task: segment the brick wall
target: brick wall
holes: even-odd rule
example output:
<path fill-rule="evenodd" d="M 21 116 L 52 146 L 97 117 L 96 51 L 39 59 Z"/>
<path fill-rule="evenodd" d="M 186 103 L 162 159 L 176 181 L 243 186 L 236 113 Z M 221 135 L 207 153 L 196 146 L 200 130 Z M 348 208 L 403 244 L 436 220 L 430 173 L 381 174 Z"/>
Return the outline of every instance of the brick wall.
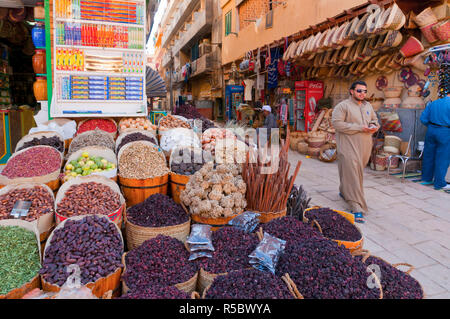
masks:
<path fill-rule="evenodd" d="M 239 18 L 239 28 L 242 29 L 254 22 L 244 21 L 247 20 L 255 20 L 261 17 L 266 14 L 269 10 L 269 0 L 245 0 L 238 6 Z"/>

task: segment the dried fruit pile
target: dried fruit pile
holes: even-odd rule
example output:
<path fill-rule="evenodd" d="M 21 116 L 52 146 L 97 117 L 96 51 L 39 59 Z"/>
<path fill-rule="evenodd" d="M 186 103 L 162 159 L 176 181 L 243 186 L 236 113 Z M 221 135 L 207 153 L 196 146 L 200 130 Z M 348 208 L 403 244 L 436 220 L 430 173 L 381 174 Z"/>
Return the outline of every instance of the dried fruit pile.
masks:
<path fill-rule="evenodd" d="M 81 273 L 81 284 L 86 284 L 90 282 L 94 282 L 102 277 L 106 277 L 114 272 L 119 268 L 124 266 L 121 263 L 121 257 L 124 247 L 117 227 L 106 218 L 94 216 L 88 216 L 79 220 L 69 220 L 65 222 L 64 226 L 55 230 L 45 251 L 43 266 L 40 271 L 43 279 L 49 283 L 61 286 L 65 283 L 68 277 L 71 273 L 67 272 L 67 265 L 76 264 L 80 267 Z"/>
<path fill-rule="evenodd" d="M 381 275 L 381 282 L 383 289 L 383 299 L 421 299 L 424 297 L 422 289 L 418 281 L 408 274 L 398 269 L 381 259 L 374 256 L 369 256 L 365 261 L 365 265 L 377 265 L 380 267 Z M 362 256 L 357 256 L 358 260 L 362 260 Z"/>
<path fill-rule="evenodd" d="M 64 141 L 60 140 L 57 136 L 48 137 L 44 136 L 40 138 L 35 137 L 31 140 L 26 142 L 19 148 L 15 151 L 19 151 L 33 146 L 44 145 L 45 145 L 53 147 L 63 154 L 64 150 Z"/>
<path fill-rule="evenodd" d="M 245 195 L 247 187 L 240 174 L 242 169 L 240 165 L 230 164 L 224 164 L 218 165 L 215 169 L 213 163 L 207 163 L 189 179 L 185 190 L 181 192 L 180 199 L 185 205 L 189 206 L 191 214 L 199 215 L 203 217 L 210 217 L 214 218 L 221 217 L 229 217 L 241 213 L 247 205 Z"/>
<path fill-rule="evenodd" d="M 199 113 L 195 106 L 189 104 L 185 104 L 177 107 L 175 112 L 174 114 L 182 116 L 188 119 L 200 119 L 202 123 L 202 133 L 208 129 L 210 128 L 214 128 L 215 127 L 214 123 L 206 118 L 206 117 Z"/>
<path fill-rule="evenodd" d="M 16 201 L 30 201 L 31 203 L 27 216 L 25 219 L 27 221 L 31 221 L 35 220 L 41 216 L 45 214 L 54 212 L 54 200 L 51 193 L 45 188 L 41 186 L 36 186 L 29 188 L 13 189 L 7 193 L 0 196 L 0 219 L 7 219 L 11 218 L 10 215 Z"/>
<path fill-rule="evenodd" d="M 225 275 L 219 276 L 215 278 L 212 284 L 208 289 L 205 296 L 206 299 L 292 299 L 294 298 L 289 291 L 288 287 L 282 279 L 270 273 L 261 271 L 254 269 L 247 269 L 245 270 L 234 271 Z"/>
<path fill-rule="evenodd" d="M 83 152 L 81 156 L 77 160 L 73 160 L 65 166 L 64 177 L 64 182 L 72 178 L 79 176 L 86 176 L 94 173 L 108 171 L 115 169 L 115 164 L 111 162 L 100 156 L 93 156 L 89 155 L 89 152 Z"/>
<path fill-rule="evenodd" d="M 115 122 L 111 120 L 105 119 L 89 119 L 84 122 L 78 127 L 77 134 L 80 134 L 84 132 L 94 130 L 97 128 L 106 132 L 111 133 L 115 133 L 117 130 L 117 126 Z"/>
<path fill-rule="evenodd" d="M 309 221 L 316 220 L 319 224 L 321 228 L 323 236 L 332 239 L 337 240 L 352 241 L 356 241 L 361 240 L 362 236 L 358 229 L 349 221 L 338 213 L 328 208 L 315 208 L 308 211 L 304 214 Z"/>
<path fill-rule="evenodd" d="M 170 129 L 181 127 L 190 129 L 191 128 L 189 124 L 184 121 L 169 114 L 165 116 L 159 120 L 159 129 L 160 131 L 164 131 Z"/>
<path fill-rule="evenodd" d="M 143 202 L 133 206 L 127 210 L 127 219 L 133 224 L 145 227 L 164 227 L 178 225 L 185 223 L 189 220 L 189 217 L 180 205 L 175 203 L 169 196 L 162 194 L 153 194 Z"/>
<path fill-rule="evenodd" d="M 142 117 L 138 117 L 140 118 L 126 118 L 122 119 L 119 123 L 119 127 L 121 131 L 128 129 L 136 129 L 152 131 L 156 131 L 157 127 L 156 125 L 153 125 L 149 119 Z"/>
<path fill-rule="evenodd" d="M 118 147 L 117 148 L 117 154 L 123 146 L 131 142 L 142 140 L 148 141 L 156 145 L 158 145 L 157 141 L 153 138 L 146 135 L 138 132 L 134 132 L 136 133 L 127 134 L 121 141 Z"/>
<path fill-rule="evenodd" d="M 61 155 L 56 149 L 45 146 L 37 146 L 26 149 L 20 153 L 10 158 L 7 163 L 1 174 L 11 179 L 18 178 L 23 178 L 43 176 L 60 170 L 61 166 Z"/>
<path fill-rule="evenodd" d="M 89 131 L 74 137 L 69 147 L 67 158 L 73 153 L 87 146 L 102 146 L 110 149 L 115 152 L 115 144 L 114 140 L 111 135 L 99 129 L 94 129 L 96 130 Z"/>
<path fill-rule="evenodd" d="M 205 258 L 199 259 L 199 267 L 210 273 L 218 274 L 251 267 L 249 263 L 249 259 L 248 255 L 255 249 L 259 242 L 259 241 L 255 234 L 248 234 L 243 231 L 233 227 L 223 227 L 212 233 L 212 240 L 215 251 L 212 254 L 212 258 Z"/>
<path fill-rule="evenodd" d="M 166 175 L 169 172 L 164 155 L 157 148 L 142 142 L 135 142 L 131 145 L 127 146 L 127 148 L 122 150 L 119 160 L 119 176 L 124 178 L 137 179 L 147 179 Z"/>
<path fill-rule="evenodd" d="M 286 241 L 286 245 L 289 246 L 291 242 L 302 241 L 312 238 L 324 238 L 317 230 L 293 217 L 286 216 L 284 217 L 274 219 L 269 222 L 262 225 L 263 232 L 266 232 L 273 236 L 281 239 Z"/>
<path fill-rule="evenodd" d="M 213 128 L 205 131 L 202 135 L 202 148 L 206 151 L 210 151 L 214 156 L 215 154 L 215 150 L 216 144 L 218 140 L 222 140 L 224 139 L 234 141 L 238 138 L 236 136 L 231 130 L 220 128 Z"/>
<path fill-rule="evenodd" d="M 94 214 L 108 215 L 118 210 L 121 204 L 119 194 L 108 186 L 97 182 L 90 182 L 73 185 L 65 192 L 64 197 L 57 205 L 57 213 L 62 216 L 69 217 L 81 215 Z"/>
<path fill-rule="evenodd" d="M 312 238 L 307 240 L 292 242 L 286 249 L 284 254 L 282 254 L 278 263 L 276 274 L 280 276 L 288 273 L 305 299 L 376 299 L 380 298 L 380 290 L 376 285 L 372 289 L 368 287 L 367 283 L 370 273 L 366 271 L 367 267 L 359 260 L 353 257 L 345 247 L 338 246 L 336 242 L 326 239 Z"/>
<path fill-rule="evenodd" d="M 213 160 L 213 159 L 207 152 L 203 151 L 193 151 L 187 148 L 179 148 L 172 152 L 171 157 L 171 172 L 182 175 L 192 175 L 203 167 L 204 164 Z"/>
<path fill-rule="evenodd" d="M 151 287 L 145 290 L 132 291 L 120 297 L 119 299 L 190 299 L 190 296 L 186 293 L 180 290 L 173 286 L 158 286 L 156 287 Z"/>
<path fill-rule="evenodd" d="M 177 284 L 186 282 L 196 275 L 198 269 L 197 263 L 188 261 L 189 257 L 189 253 L 181 241 L 171 237 L 163 235 L 158 236 L 146 241 L 140 246 L 128 252 L 125 258 L 126 268 L 125 272 L 122 277 L 125 283 L 130 290 L 142 290 L 150 288 L 154 286 L 172 286 Z"/>
<path fill-rule="evenodd" d="M 39 249 L 36 235 L 32 232 L 17 226 L 0 226 L 0 241 L 1 245 L 0 254 L 0 295 L 8 294 L 11 290 L 21 287 L 33 278 L 38 275 L 41 266 L 40 262 Z"/>

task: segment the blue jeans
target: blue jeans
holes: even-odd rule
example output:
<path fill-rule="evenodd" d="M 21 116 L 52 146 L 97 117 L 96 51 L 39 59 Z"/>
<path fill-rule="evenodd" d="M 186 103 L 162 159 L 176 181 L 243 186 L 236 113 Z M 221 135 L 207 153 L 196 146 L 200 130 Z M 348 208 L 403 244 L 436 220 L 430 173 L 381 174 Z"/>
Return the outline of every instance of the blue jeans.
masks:
<path fill-rule="evenodd" d="M 422 166 L 422 181 L 430 182 L 434 179 L 434 188 L 441 188 L 447 185 L 445 178 L 450 162 L 450 128 L 440 127 L 430 124 L 426 133 Z"/>

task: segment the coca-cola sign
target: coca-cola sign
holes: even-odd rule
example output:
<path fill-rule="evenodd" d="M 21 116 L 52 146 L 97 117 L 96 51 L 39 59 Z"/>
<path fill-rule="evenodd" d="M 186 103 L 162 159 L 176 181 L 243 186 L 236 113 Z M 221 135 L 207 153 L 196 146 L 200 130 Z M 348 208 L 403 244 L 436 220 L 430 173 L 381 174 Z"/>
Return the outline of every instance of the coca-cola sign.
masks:
<path fill-rule="evenodd" d="M 312 89 L 322 89 L 323 87 L 323 83 L 321 82 L 310 82 L 309 84 L 309 88 Z"/>

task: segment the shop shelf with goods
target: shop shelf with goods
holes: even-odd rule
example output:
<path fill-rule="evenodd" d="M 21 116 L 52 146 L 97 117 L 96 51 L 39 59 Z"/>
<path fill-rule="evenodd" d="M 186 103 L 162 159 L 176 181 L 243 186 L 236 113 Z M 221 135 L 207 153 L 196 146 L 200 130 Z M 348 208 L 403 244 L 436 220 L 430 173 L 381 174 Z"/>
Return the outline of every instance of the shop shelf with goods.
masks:
<path fill-rule="evenodd" d="M 53 25 L 51 26 L 53 50 L 53 85 L 54 91 L 51 96 L 50 117 L 95 117 L 114 116 L 118 117 L 127 116 L 147 116 L 147 102 L 145 90 L 145 66 L 146 62 L 145 45 L 145 29 L 146 25 L 145 2 L 141 0 L 132 2 L 106 1 L 100 1 L 101 9 L 94 8 L 94 4 L 88 2 L 72 1 L 64 3 L 59 0 L 55 0 L 53 7 Z"/>

